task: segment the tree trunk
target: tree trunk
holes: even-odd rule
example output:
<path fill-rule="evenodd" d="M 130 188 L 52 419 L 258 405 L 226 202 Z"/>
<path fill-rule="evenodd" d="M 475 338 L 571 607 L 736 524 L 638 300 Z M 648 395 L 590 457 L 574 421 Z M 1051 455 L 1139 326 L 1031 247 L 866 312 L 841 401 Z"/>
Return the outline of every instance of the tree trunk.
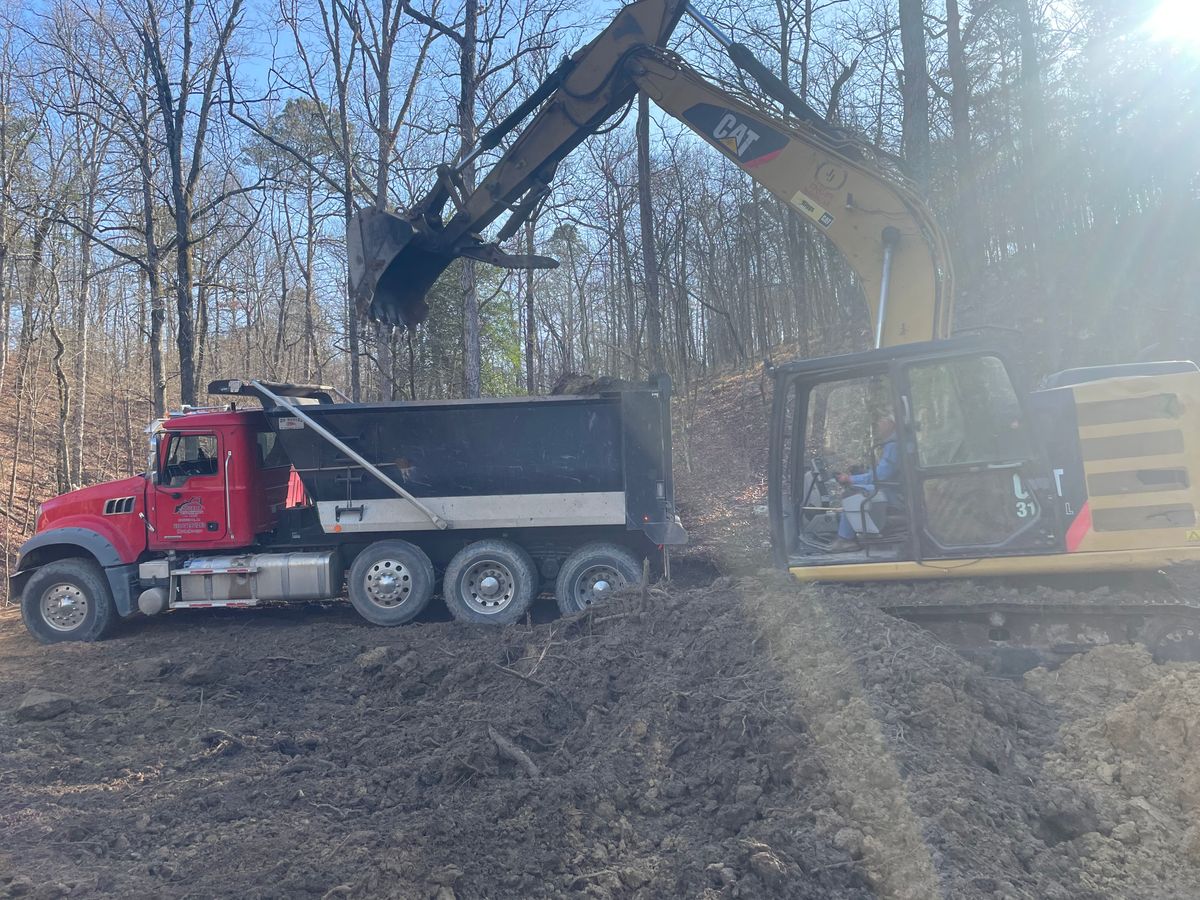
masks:
<path fill-rule="evenodd" d="M 1040 62 L 1037 42 L 1028 0 L 1011 0 L 1018 28 L 1021 61 L 1020 74 L 1022 170 L 1029 213 L 1026 246 L 1036 252 L 1041 243 L 1043 206 L 1041 193 L 1045 186 L 1038 170 L 1041 160 L 1042 146 L 1046 132 L 1044 108 L 1040 80 Z"/>
<path fill-rule="evenodd" d="M 646 93 L 640 92 L 638 98 L 637 141 L 637 155 L 641 238 L 645 275 L 647 333 L 649 363 L 652 374 L 665 371 L 662 349 L 658 259 L 655 244 L 650 173 L 649 130 L 649 102 Z"/>
<path fill-rule="evenodd" d="M 92 274 L 92 242 L 86 232 L 80 234 L 80 277 L 79 292 L 74 313 L 75 349 L 74 372 L 77 394 L 72 417 L 72 445 L 68 466 L 68 479 L 72 487 L 82 486 L 86 403 L 88 375 L 89 331 L 87 324 L 87 315 Z M 86 222 L 91 228 L 95 195 L 95 184 L 92 183 Z"/>
<path fill-rule="evenodd" d="M 353 141 L 349 120 L 349 111 L 350 104 L 348 83 L 351 73 L 339 64 L 335 80 L 338 99 L 337 117 L 339 170 L 343 217 L 348 234 L 351 220 L 356 210 L 354 196 L 353 163 Z M 354 402 L 359 402 L 362 396 L 360 319 L 347 270 L 345 285 L 345 306 L 347 350 L 349 356 L 350 396 Z M 340 62 L 340 44 L 336 41 L 332 41 L 336 62 Z M 337 23 L 337 4 L 331 4 L 330 9 L 335 10 L 333 22 Z"/>
<path fill-rule="evenodd" d="M 145 272 L 149 294 L 150 316 L 148 340 L 149 350 L 151 401 L 154 418 L 162 418 L 166 413 L 165 390 L 166 377 L 163 363 L 162 346 L 166 316 L 165 299 L 162 290 L 160 249 L 157 242 L 154 201 L 154 174 L 152 168 L 151 129 L 149 114 L 149 71 L 147 62 L 143 67 L 143 80 L 140 111 L 142 128 L 139 143 L 139 167 L 141 178 L 142 217 L 145 246 Z"/>
<path fill-rule="evenodd" d="M 631 379 L 638 380 L 641 376 L 640 329 L 636 306 L 636 295 L 633 282 L 632 264 L 626 234 L 626 225 L 624 199 L 621 195 L 620 186 L 614 178 L 616 226 L 615 237 L 625 305 L 626 333 L 624 337 L 630 358 Z"/>
<path fill-rule="evenodd" d="M 317 247 L 314 199 L 314 187 L 311 177 L 306 180 L 306 230 L 305 235 L 306 251 L 304 267 L 304 349 L 303 378 L 307 381 L 313 381 L 315 376 L 316 383 L 324 383 L 323 374 L 321 370 L 316 342 L 314 308 L 315 301 L 314 290 L 314 261 Z"/>
<path fill-rule="evenodd" d="M 980 227 L 975 165 L 970 122 L 970 76 L 963 44 L 959 4 L 958 0 L 946 0 L 947 24 L 947 62 L 951 84 L 950 104 L 958 188 L 959 251 L 956 260 L 960 274 L 967 283 L 972 279 L 973 274 L 984 261 L 984 250 Z"/>
<path fill-rule="evenodd" d="M 70 470 L 71 466 L 67 428 L 71 407 L 71 395 L 70 386 L 62 366 L 62 359 L 65 353 L 65 346 L 58 332 L 54 318 L 57 308 L 55 304 L 48 317 L 49 333 L 55 347 L 55 351 L 52 358 L 52 370 L 54 374 L 59 404 L 57 422 L 56 459 L 55 474 L 58 493 L 64 493 L 72 489 Z"/>
<path fill-rule="evenodd" d="M 528 394 L 533 395 L 536 391 L 535 358 L 537 343 L 534 290 L 535 284 L 534 269 L 528 268 L 524 270 L 525 290 L 525 347 L 526 389 Z M 525 224 L 525 233 L 526 253 L 532 255 L 535 251 L 535 218 L 531 217 Z"/>
<path fill-rule="evenodd" d="M 478 0 L 464 0 L 464 28 L 460 45 L 460 95 L 459 110 L 460 160 L 465 160 L 476 142 L 476 105 L 478 85 L 476 68 L 479 4 Z M 463 308 L 463 339 L 464 361 L 463 384 L 464 397 L 479 398 L 481 389 L 481 329 L 475 265 L 473 260 L 465 258 L 461 260 L 460 280 Z M 475 186 L 475 167 L 472 161 L 463 168 L 461 174 L 465 188 L 469 193 Z"/>
<path fill-rule="evenodd" d="M 191 217 L 191 204 L 184 186 L 181 165 L 182 146 L 175 148 L 175 156 L 172 162 L 172 193 L 174 208 L 176 274 L 175 283 L 176 342 L 180 375 L 180 402 L 185 405 L 196 405 L 197 399 L 196 388 L 193 276 Z"/>
<path fill-rule="evenodd" d="M 902 127 L 904 155 L 914 179 L 923 191 L 928 191 L 931 171 L 929 121 L 928 77 L 922 0 L 899 0 L 899 21 L 903 60 L 903 120 Z"/>

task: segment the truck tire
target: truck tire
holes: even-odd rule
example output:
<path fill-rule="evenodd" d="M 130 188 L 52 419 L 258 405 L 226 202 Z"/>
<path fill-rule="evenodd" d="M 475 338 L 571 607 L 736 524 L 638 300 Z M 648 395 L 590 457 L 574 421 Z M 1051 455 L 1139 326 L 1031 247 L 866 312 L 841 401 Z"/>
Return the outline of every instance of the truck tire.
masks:
<path fill-rule="evenodd" d="M 74 557 L 50 562 L 38 569 L 29 577 L 22 592 L 22 616 L 27 629 L 38 641 L 47 644 L 69 641 L 95 641 L 104 636 L 116 619 L 115 607 L 107 578 L 99 565 L 89 558 Z"/>
<path fill-rule="evenodd" d="M 362 617 L 373 624 L 384 626 L 394 626 L 408 623 L 423 611 L 432 596 L 435 583 L 433 564 L 423 550 L 408 542 L 400 540 L 386 540 L 374 543 L 358 554 L 351 566 L 348 578 L 348 592 L 351 603 Z"/>
<path fill-rule="evenodd" d="M 486 539 L 468 545 L 453 557 L 446 569 L 443 581 L 443 594 L 448 609 L 456 621 L 477 624 L 502 625 L 518 622 L 526 613 L 536 597 L 539 580 L 537 568 L 526 551 L 517 544 L 502 539 Z"/>
<path fill-rule="evenodd" d="M 641 566 L 631 551 L 617 544 L 601 542 L 585 544 L 573 552 L 562 565 L 557 577 L 555 595 L 560 610 L 564 615 L 582 611 L 597 602 L 601 602 L 614 591 L 628 584 L 637 584 L 641 578 Z"/>

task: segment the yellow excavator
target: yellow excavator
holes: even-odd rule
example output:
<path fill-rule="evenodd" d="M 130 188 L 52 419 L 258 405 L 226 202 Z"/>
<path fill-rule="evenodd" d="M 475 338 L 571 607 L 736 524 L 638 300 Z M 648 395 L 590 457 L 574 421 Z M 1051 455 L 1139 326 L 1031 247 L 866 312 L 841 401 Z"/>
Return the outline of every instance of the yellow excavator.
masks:
<path fill-rule="evenodd" d="M 1200 535 L 1190 465 L 1200 449 L 1200 369 L 1191 362 L 1174 361 L 1084 368 L 1057 373 L 1030 391 L 1004 342 L 950 335 L 955 287 L 944 232 L 894 159 L 820 117 L 742 46 L 682 0 L 638 0 L 624 7 L 598 37 L 565 61 L 515 112 L 484 136 L 469 158 L 476 161 L 521 128 L 475 189 L 461 178 L 465 163 L 439 167 L 436 187 L 403 216 L 373 208 L 360 211 L 348 233 L 352 290 L 364 315 L 410 328 L 424 319 L 426 291 L 453 260 L 463 256 L 505 267 L 553 267 L 553 259 L 508 254 L 502 249 L 549 189 L 559 162 L 642 92 L 804 217 L 844 255 L 864 293 L 874 337 L 873 349 L 841 356 L 793 361 L 770 369 L 774 382 L 769 472 L 769 515 L 775 561 L 805 581 L 864 581 L 1129 572 L 1200 560 Z M 1154 606 L 1037 603 L 908 604 L 894 610 L 939 631 L 956 643 L 983 646 L 1008 643 L 1067 651 L 1100 642 L 1141 639 L 1163 656 L 1192 656 L 1200 642 L 1192 601 Z M 766 98 L 752 106 L 690 68 L 664 45 L 685 13 L 716 39 Z M 504 215 L 493 242 L 481 233 Z"/>

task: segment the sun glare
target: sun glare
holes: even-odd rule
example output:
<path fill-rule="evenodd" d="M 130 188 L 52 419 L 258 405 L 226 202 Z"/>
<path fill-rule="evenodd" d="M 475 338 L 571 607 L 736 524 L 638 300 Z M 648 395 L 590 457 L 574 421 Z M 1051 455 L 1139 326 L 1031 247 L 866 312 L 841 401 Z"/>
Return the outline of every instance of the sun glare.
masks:
<path fill-rule="evenodd" d="M 1161 0 L 1145 23 L 1145 30 L 1152 38 L 1172 44 L 1178 47 L 1200 53 L 1200 0 Z"/>

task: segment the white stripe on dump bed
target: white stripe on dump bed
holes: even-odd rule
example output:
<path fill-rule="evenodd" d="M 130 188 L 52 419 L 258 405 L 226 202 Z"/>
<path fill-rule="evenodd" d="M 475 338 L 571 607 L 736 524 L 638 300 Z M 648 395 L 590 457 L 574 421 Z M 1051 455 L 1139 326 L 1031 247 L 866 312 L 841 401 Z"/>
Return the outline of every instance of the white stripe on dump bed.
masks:
<path fill-rule="evenodd" d="M 430 510 L 449 522 L 452 529 L 624 524 L 626 520 L 624 492 L 615 491 L 421 498 L 421 502 Z M 363 507 L 362 516 L 347 507 L 346 501 L 321 501 L 316 504 L 323 530 L 328 533 L 434 530 L 435 526 L 425 514 L 408 501 L 400 498 L 356 500 L 348 506 Z"/>

